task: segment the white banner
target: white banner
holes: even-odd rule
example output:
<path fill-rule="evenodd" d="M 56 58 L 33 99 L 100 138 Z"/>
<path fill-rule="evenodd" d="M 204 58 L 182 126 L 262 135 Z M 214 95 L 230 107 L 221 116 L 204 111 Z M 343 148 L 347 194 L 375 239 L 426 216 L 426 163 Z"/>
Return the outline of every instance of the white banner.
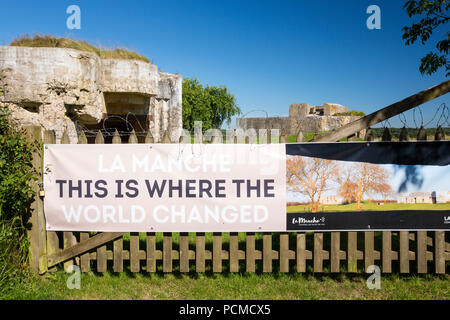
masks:
<path fill-rule="evenodd" d="M 45 195 L 44 206 L 47 230 L 60 231 L 139 232 L 199 232 L 286 231 L 286 157 L 284 144 L 255 145 L 237 144 L 135 144 L 113 145 L 103 144 L 69 145 L 44 145 L 44 183 Z"/>

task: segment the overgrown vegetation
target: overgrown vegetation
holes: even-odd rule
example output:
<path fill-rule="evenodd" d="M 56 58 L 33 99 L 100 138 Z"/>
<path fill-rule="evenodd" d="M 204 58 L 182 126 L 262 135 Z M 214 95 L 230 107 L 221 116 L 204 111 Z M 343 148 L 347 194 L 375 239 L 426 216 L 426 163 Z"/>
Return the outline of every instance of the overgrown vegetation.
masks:
<path fill-rule="evenodd" d="M 334 116 L 365 116 L 365 113 L 360 111 L 351 110 L 351 111 L 339 113 L 334 114 Z"/>
<path fill-rule="evenodd" d="M 26 224 L 31 214 L 30 205 L 33 199 L 34 193 L 31 183 L 34 179 L 34 171 L 32 163 L 32 153 L 37 146 L 31 146 L 26 143 L 23 132 L 11 125 L 9 118 L 9 113 L 8 106 L 1 103 L 1 97 L 4 91 L 0 87 L 0 296 L 15 286 L 22 278 L 27 269 L 29 243 L 26 232 Z"/>
<path fill-rule="evenodd" d="M 101 58 L 109 59 L 133 59 L 147 62 L 151 62 L 147 58 L 135 52 L 120 48 L 111 49 L 109 48 L 98 48 L 82 40 L 73 40 L 65 38 L 59 38 L 49 35 L 35 35 L 33 36 L 25 35 L 13 40 L 10 44 L 11 46 L 32 47 L 41 47 L 64 48 L 68 48 L 83 51 L 92 52 L 96 54 Z"/>

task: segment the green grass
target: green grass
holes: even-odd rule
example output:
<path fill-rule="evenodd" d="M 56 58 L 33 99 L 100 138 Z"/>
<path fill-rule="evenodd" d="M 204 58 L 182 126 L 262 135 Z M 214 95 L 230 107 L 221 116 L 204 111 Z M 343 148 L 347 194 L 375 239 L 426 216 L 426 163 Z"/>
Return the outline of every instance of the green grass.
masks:
<path fill-rule="evenodd" d="M 378 205 L 374 203 L 370 203 L 365 200 L 362 205 L 362 211 L 386 211 L 409 210 L 450 210 L 450 203 L 426 204 L 413 204 L 391 203 L 387 203 L 383 205 Z M 319 207 L 319 211 L 330 212 L 334 212 L 357 211 L 356 202 L 351 204 L 341 205 L 322 205 Z M 311 205 L 299 205 L 297 206 L 287 206 L 287 213 L 300 212 L 311 211 Z"/>
<path fill-rule="evenodd" d="M 65 38 L 59 38 L 49 35 L 36 35 L 32 37 L 28 35 L 24 35 L 14 40 L 10 43 L 10 46 L 35 47 L 68 48 L 83 51 L 92 52 L 96 54 L 101 58 L 108 59 L 131 59 L 150 62 L 147 58 L 135 52 L 120 48 L 111 49 L 107 48 L 98 48 L 82 40 L 73 40 Z"/>
<path fill-rule="evenodd" d="M 239 299 L 259 300 L 266 299 L 272 300 L 321 299 L 414 299 L 420 300 L 437 299 L 450 299 L 450 276 L 415 276 L 381 275 L 381 290 L 369 290 L 366 286 L 367 275 L 354 276 L 344 275 L 331 276 L 321 275 L 281 274 L 219 274 L 215 275 L 195 274 L 186 275 L 174 274 L 132 274 L 122 273 L 118 274 L 106 273 L 102 275 L 91 273 L 81 274 L 81 289 L 68 289 L 66 285 L 69 274 L 59 271 L 39 278 L 35 278 L 17 287 L 7 295 L 1 298 L 6 299 L 118 299 L 122 300 L 133 299 L 169 300 L 192 299 L 196 300 L 207 299 Z"/>

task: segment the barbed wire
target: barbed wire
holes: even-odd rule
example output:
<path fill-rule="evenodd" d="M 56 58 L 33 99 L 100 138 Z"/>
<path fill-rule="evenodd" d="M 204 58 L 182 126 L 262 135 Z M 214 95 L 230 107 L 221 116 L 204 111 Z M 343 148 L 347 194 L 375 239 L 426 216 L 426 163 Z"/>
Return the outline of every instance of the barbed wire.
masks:
<path fill-rule="evenodd" d="M 418 129 L 421 127 L 427 128 L 434 123 L 432 127 L 436 128 L 440 126 L 444 128 L 450 127 L 450 109 L 444 101 L 436 109 L 431 119 L 427 121 L 425 121 L 424 113 L 421 106 L 420 106 L 397 115 L 398 120 L 400 121 L 405 128 L 409 129 L 413 128 Z M 393 127 L 389 121 L 389 119 L 382 122 L 383 128 L 388 127 L 392 129 Z M 408 118 L 413 121 L 413 126 L 408 125 Z M 405 115 L 410 111 L 411 118 Z"/>
<path fill-rule="evenodd" d="M 80 135 L 82 131 L 87 138 L 91 138 L 96 137 L 99 130 L 104 137 L 114 137 L 116 130 L 120 137 L 129 137 L 133 130 L 137 137 L 146 137 L 150 128 L 150 121 L 147 116 L 144 120 L 133 113 L 129 112 L 125 115 L 109 115 L 101 121 L 101 128 L 90 128 L 85 124 L 77 120 L 74 121 L 77 134 Z M 408 117 L 406 111 L 397 116 L 401 124 L 406 128 L 413 128 L 407 122 L 412 120 L 415 129 L 422 127 L 427 127 L 435 122 L 435 127 L 442 126 L 444 129 L 450 127 L 450 109 L 445 102 L 439 104 L 431 119 L 425 122 L 424 115 L 421 106 L 408 110 L 413 113 Z M 280 116 L 269 117 L 268 111 L 262 109 L 254 109 L 249 111 L 241 117 L 245 119 L 249 115 L 253 113 L 264 113 L 263 118 L 267 119 L 272 118 L 284 118 Z M 391 123 L 392 117 L 381 122 L 382 128 L 394 128 Z M 301 130 L 301 123 L 300 119 L 292 119 L 296 125 L 296 131 Z M 271 128 L 264 129 L 274 129 L 272 124 Z M 238 129 L 246 129 L 244 128 L 235 128 Z M 230 128 L 225 130 L 231 130 Z"/>

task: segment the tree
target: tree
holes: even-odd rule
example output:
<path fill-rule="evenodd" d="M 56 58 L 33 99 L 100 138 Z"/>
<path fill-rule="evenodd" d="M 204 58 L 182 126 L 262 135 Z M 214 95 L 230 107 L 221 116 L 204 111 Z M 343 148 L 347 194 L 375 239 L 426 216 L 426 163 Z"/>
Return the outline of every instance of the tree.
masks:
<path fill-rule="evenodd" d="M 188 130 L 193 130 L 195 121 L 202 121 L 202 130 L 215 129 L 219 129 L 225 121 L 230 122 L 232 117 L 241 113 L 241 109 L 237 106 L 234 95 L 229 92 L 225 86 L 217 87 L 208 85 L 204 88 L 197 79 L 187 78 L 183 80 L 182 90 L 183 120 L 183 127 Z"/>
<path fill-rule="evenodd" d="M 361 209 L 361 202 L 365 194 L 374 193 L 379 192 L 381 186 L 388 183 L 389 173 L 384 168 L 380 166 L 375 164 L 365 163 L 355 163 L 351 169 L 352 175 L 350 179 L 354 183 L 356 184 L 357 188 L 355 192 L 356 197 L 357 209 L 359 212 Z"/>
<path fill-rule="evenodd" d="M 383 183 L 377 186 L 376 187 L 376 192 L 382 196 L 383 197 L 383 201 L 386 202 L 387 198 L 392 197 L 396 194 L 395 193 L 391 186 L 387 183 Z"/>
<path fill-rule="evenodd" d="M 305 195 L 310 199 L 311 203 L 312 212 L 317 212 L 321 200 L 321 196 L 324 191 L 328 190 L 331 184 L 336 181 L 339 175 L 339 169 L 338 165 L 335 161 L 317 158 L 313 158 L 296 156 L 294 157 L 289 157 L 286 162 L 287 176 L 287 184 L 289 191 L 295 192 Z"/>
<path fill-rule="evenodd" d="M 450 18 L 448 14 L 450 7 L 450 0 L 409 0 L 404 5 L 409 17 L 418 16 L 422 17 L 419 23 L 413 22 L 412 26 L 402 28 L 403 34 L 402 38 L 406 41 L 406 45 L 414 44 L 420 37 L 422 44 L 425 44 L 430 38 L 434 30 L 440 26 L 449 22 Z M 436 43 L 437 52 L 430 51 L 426 56 L 421 59 L 421 63 L 419 69 L 421 73 L 431 75 L 444 66 L 446 70 L 446 77 L 450 76 L 450 62 L 448 58 L 450 37 L 450 32 L 446 32 L 446 37 Z"/>
<path fill-rule="evenodd" d="M 346 180 L 339 188 L 339 195 L 344 198 L 346 204 L 347 203 L 355 203 L 357 200 L 357 193 L 358 187 L 357 183 L 353 182 L 349 180 Z"/>

